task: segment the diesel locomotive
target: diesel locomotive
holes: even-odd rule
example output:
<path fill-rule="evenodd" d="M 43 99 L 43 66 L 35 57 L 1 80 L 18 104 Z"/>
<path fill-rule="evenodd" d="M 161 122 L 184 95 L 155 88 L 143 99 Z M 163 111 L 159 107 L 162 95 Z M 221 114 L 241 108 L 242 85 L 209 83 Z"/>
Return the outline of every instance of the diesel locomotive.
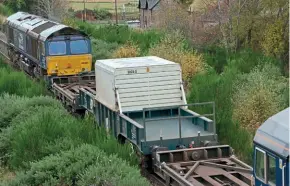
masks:
<path fill-rule="evenodd" d="M 89 37 L 84 33 L 73 28 L 41 17 L 23 12 L 17 12 L 7 18 L 4 24 L 4 29 L 9 47 L 8 54 L 15 65 L 29 74 L 39 78 L 40 77 L 63 76 L 68 76 L 91 71 L 92 64 L 91 45 Z"/>

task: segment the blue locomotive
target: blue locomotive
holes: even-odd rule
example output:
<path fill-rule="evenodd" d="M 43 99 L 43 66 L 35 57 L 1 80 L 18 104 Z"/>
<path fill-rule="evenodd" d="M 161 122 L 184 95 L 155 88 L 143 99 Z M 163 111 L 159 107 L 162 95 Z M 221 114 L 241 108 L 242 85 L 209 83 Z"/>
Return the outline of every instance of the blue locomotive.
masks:
<path fill-rule="evenodd" d="M 289 186 L 289 173 L 290 175 L 289 159 L 289 108 L 284 110 L 271 117 L 262 124 L 257 131 L 254 140 L 254 169 L 253 174 L 255 178 L 255 186 Z"/>
<path fill-rule="evenodd" d="M 76 75 L 83 72 L 87 72 L 91 71 L 92 61 L 90 38 L 85 34 L 68 26 L 34 15 L 23 12 L 17 12 L 6 19 L 4 31 L 7 37 L 9 48 L 9 56 L 16 66 L 30 74 L 36 77 L 51 76 L 63 76 Z"/>

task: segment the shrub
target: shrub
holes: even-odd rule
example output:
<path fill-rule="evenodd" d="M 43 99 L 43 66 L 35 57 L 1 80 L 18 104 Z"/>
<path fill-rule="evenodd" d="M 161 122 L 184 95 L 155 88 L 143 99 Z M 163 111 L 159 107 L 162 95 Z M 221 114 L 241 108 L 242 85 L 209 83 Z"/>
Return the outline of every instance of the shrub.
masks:
<path fill-rule="evenodd" d="M 64 141 L 69 142 L 69 144 L 63 144 L 65 149 L 68 149 L 74 145 L 74 142 L 67 133 L 67 130 L 69 130 L 69 124 L 71 120 L 68 113 L 67 113 L 62 109 L 57 109 L 50 107 L 38 107 L 39 112 L 37 112 L 33 115 L 27 118 L 23 118 L 21 125 L 17 125 L 12 131 L 11 136 L 11 150 L 12 148 L 11 157 L 9 163 L 13 168 L 20 167 L 26 167 L 28 162 L 32 161 L 37 160 L 45 156 L 58 152 L 60 149 L 55 147 Z M 68 136 L 71 140 L 67 141 L 66 139 Z"/>
<path fill-rule="evenodd" d="M 6 164 L 11 156 L 12 147 L 11 144 L 11 135 L 13 128 L 22 123 L 25 119 L 30 117 L 38 112 L 39 106 L 48 106 L 52 107 L 56 109 L 61 108 L 61 104 L 55 100 L 49 97 L 34 97 L 29 99 L 27 98 L 16 96 L 11 96 L 6 94 L 0 97 L 0 103 L 3 107 L 0 112 L 0 162 Z"/>
<path fill-rule="evenodd" d="M 235 93 L 233 99 L 233 118 L 238 121 L 239 121 L 240 125 L 250 131 L 254 131 L 267 119 L 271 116 L 285 108 L 288 104 L 289 100 L 288 92 L 289 92 L 288 84 L 286 78 L 283 78 L 280 73 L 278 68 L 268 64 L 267 64 L 262 67 L 259 66 L 254 69 L 248 74 L 244 74 L 240 76 L 238 80 L 235 84 Z"/>
<path fill-rule="evenodd" d="M 101 26 L 97 27 L 93 25 L 90 24 L 77 21 L 66 21 L 69 23 L 73 25 L 77 25 L 77 28 L 86 33 L 92 38 L 105 41 L 105 42 L 110 43 L 126 44 L 126 43 L 130 42 L 138 46 L 142 55 L 146 55 L 150 47 L 154 44 L 158 43 L 163 37 L 164 33 L 160 31 L 154 30 L 138 31 L 134 29 L 129 28 L 128 26 L 112 25 Z"/>
<path fill-rule="evenodd" d="M 15 71 L 13 71 L 8 67 L 3 67 L 5 68 L 0 68 L 0 94 L 7 93 L 11 94 L 15 94 L 23 96 L 27 96 L 30 97 L 38 95 L 45 94 L 45 86 L 42 86 L 36 83 L 27 77 L 24 73 Z M 4 63 L 1 60 L 0 63 Z"/>
<path fill-rule="evenodd" d="M 93 62 L 94 62 L 99 59 L 105 59 L 110 58 L 113 52 L 117 49 L 118 45 L 117 43 L 109 43 L 105 41 L 97 39 L 92 39 L 91 42 L 92 42 L 93 58 Z"/>
<path fill-rule="evenodd" d="M 0 124 L 1 128 L 0 137 L 0 159 L 5 165 L 8 161 L 10 166 L 27 168 L 29 161 L 33 161 L 41 158 L 49 154 L 53 154 L 65 149 L 68 149 L 82 143 L 87 143 L 94 144 L 109 154 L 115 154 L 134 165 L 138 164 L 138 159 L 132 151 L 129 145 L 120 145 L 115 138 L 110 136 L 107 136 L 105 130 L 101 128 L 96 128 L 92 125 L 93 121 L 91 120 L 82 120 L 73 117 L 67 113 L 59 102 L 49 97 L 38 97 L 28 98 L 8 95 L 4 94 L 0 99 L 0 104 L 5 107 L 0 112 Z"/>
<path fill-rule="evenodd" d="M 95 9 L 94 10 L 95 16 L 97 20 L 101 20 L 108 19 L 112 17 L 112 12 L 111 14 L 108 10 L 104 9 L 97 8 Z"/>
<path fill-rule="evenodd" d="M 32 97 L 34 98 L 20 97 L 15 95 L 11 95 L 5 94 L 1 96 L 0 97 L 0 106 L 1 104 L 2 108 L 0 111 L 0 128 L 4 128 L 11 125 L 10 124 L 13 118 L 14 118 L 19 114 L 24 111 L 29 111 L 32 107 L 41 106 L 50 106 L 56 108 L 62 108 L 62 105 L 57 101 L 50 97 L 46 96 Z M 22 117 L 21 119 L 18 121 L 21 121 Z"/>
<path fill-rule="evenodd" d="M 4 5 L 4 4 L 1 3 L 0 6 L 0 14 L 6 16 L 10 16 L 13 12 L 9 7 Z"/>
<path fill-rule="evenodd" d="M 212 69 L 211 69 L 205 73 L 200 73 L 193 77 L 189 96 L 188 97 L 188 103 L 205 102 L 213 101 L 215 102 L 217 133 L 219 137 L 219 142 L 222 144 L 228 144 L 236 150 L 236 154 L 245 161 L 249 163 L 251 162 L 251 158 L 252 150 L 251 146 L 252 142 L 252 137 L 250 133 L 244 130 L 232 121 L 232 102 L 231 98 L 233 94 L 233 85 L 235 81 L 240 73 L 237 69 L 233 68 L 225 68 L 225 70 L 222 74 L 218 74 Z M 196 111 L 202 114 L 208 114 L 213 111 L 211 110 L 198 109 L 197 106 L 194 111 Z"/>
<path fill-rule="evenodd" d="M 113 53 L 112 57 L 115 58 L 120 58 L 137 57 L 139 54 L 139 50 L 137 46 L 131 43 L 128 43 L 124 45 L 119 48 Z"/>
<path fill-rule="evenodd" d="M 186 41 L 182 35 L 178 32 L 173 32 L 175 33 L 166 35 L 164 39 L 158 44 L 157 44 L 149 50 L 149 54 L 157 56 L 174 62 L 180 63 L 180 64 L 182 68 L 182 73 L 183 79 L 187 82 L 189 82 L 192 77 L 199 72 L 203 71 L 205 67 L 202 57 L 203 56 L 192 51 L 186 51 L 185 49 L 187 44 Z"/>
<path fill-rule="evenodd" d="M 39 161 L 30 163 L 30 169 L 25 172 L 21 172 L 17 174 L 15 179 L 7 185 L 37 185 L 41 184 L 50 185 L 73 185 L 76 181 L 80 185 L 100 184 L 106 182 L 112 185 L 136 185 L 134 184 L 143 185 L 149 185 L 149 183 L 138 173 L 137 168 L 130 167 L 126 162 L 116 157 L 116 155 L 107 156 L 105 153 L 94 146 L 86 144 L 84 144 L 79 147 L 74 148 L 68 151 L 64 151 L 60 153 L 46 157 Z"/>

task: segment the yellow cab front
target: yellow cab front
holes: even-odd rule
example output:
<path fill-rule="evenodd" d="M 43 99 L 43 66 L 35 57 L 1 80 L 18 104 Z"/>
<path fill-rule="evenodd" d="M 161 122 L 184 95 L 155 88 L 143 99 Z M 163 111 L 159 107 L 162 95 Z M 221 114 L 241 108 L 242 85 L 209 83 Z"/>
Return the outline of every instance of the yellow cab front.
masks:
<path fill-rule="evenodd" d="M 61 40 L 53 40 L 48 42 L 48 50 L 46 59 L 47 69 L 47 75 L 50 76 L 54 75 L 55 76 L 59 76 L 74 75 L 78 74 L 82 72 L 87 72 L 91 71 L 92 65 L 92 59 L 90 41 L 84 38 L 79 39 Z"/>

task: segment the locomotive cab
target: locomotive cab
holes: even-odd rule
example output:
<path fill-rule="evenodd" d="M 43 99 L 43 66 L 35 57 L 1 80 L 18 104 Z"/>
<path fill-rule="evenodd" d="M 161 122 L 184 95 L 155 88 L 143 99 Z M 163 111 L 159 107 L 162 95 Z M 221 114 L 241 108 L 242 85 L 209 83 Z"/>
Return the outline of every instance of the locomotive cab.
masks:
<path fill-rule="evenodd" d="M 289 108 L 286 109 L 271 117 L 260 126 L 256 133 L 254 140 L 254 170 L 253 174 L 255 179 L 255 185 L 260 186 L 289 186 L 289 131 Z"/>
<path fill-rule="evenodd" d="M 91 69 L 91 65 L 92 57 L 91 53 L 90 40 L 82 35 L 78 35 L 74 34 L 75 35 L 55 36 L 49 38 L 46 42 L 46 52 L 47 74 L 50 75 L 57 75 L 57 76 L 77 74 L 83 72 L 89 72 Z"/>

